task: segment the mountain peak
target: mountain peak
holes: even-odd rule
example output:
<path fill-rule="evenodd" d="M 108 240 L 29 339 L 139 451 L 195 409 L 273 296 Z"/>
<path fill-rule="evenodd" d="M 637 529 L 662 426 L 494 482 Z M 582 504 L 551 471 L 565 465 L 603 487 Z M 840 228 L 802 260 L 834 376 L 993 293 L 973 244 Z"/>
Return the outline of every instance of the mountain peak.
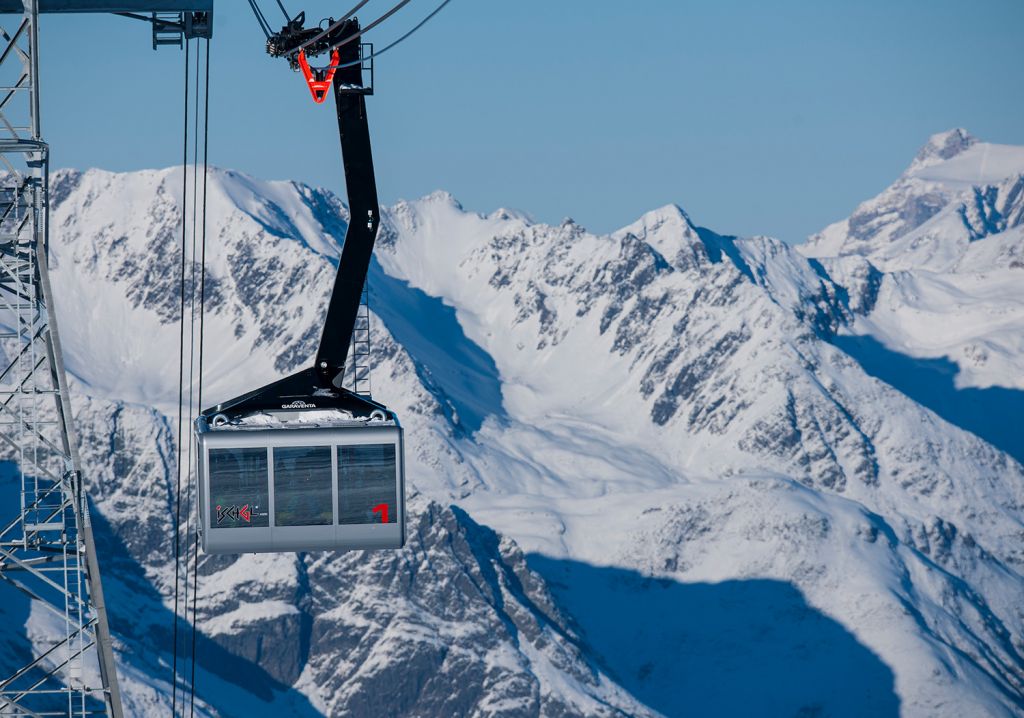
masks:
<path fill-rule="evenodd" d="M 931 135 L 928 141 L 919 151 L 912 162 L 910 170 L 914 170 L 939 163 L 952 158 L 958 155 L 979 141 L 978 139 L 962 128 L 955 128 L 950 130 Z"/>
<path fill-rule="evenodd" d="M 671 203 L 647 212 L 640 216 L 636 221 L 614 233 L 614 237 L 631 233 L 642 239 L 647 239 L 664 228 L 679 234 L 690 234 L 693 230 L 693 225 L 687 213 L 677 204 Z"/>
<path fill-rule="evenodd" d="M 456 199 L 454 195 L 447 191 L 441 190 L 434 190 L 434 191 L 422 197 L 419 201 L 426 204 L 441 204 L 450 206 L 460 211 L 464 211 L 462 204 Z"/>
<path fill-rule="evenodd" d="M 640 217 L 641 221 L 645 220 L 649 222 L 663 221 L 680 221 L 687 225 L 692 225 L 689 217 L 685 210 L 676 203 L 669 203 L 646 213 Z"/>
<path fill-rule="evenodd" d="M 645 213 L 632 223 L 612 233 L 612 237 L 620 240 L 631 235 L 644 242 L 650 246 L 671 264 L 683 248 L 700 242 L 696 229 L 686 212 L 678 204 L 670 203 Z"/>

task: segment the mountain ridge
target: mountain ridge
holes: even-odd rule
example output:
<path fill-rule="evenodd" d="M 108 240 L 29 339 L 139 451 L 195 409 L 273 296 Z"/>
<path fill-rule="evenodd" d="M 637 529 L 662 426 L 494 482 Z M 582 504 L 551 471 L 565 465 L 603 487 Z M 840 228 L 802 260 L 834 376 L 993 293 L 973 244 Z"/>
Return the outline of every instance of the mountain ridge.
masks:
<path fill-rule="evenodd" d="M 675 204 L 656 209 L 611 235 L 594 235 L 571 221 L 545 226 L 514 210 L 469 213 L 449 194 L 438 193 L 385 210 L 377 260 L 371 274 L 376 395 L 404 418 L 416 532 L 435 536 L 394 555 L 200 559 L 202 648 L 236 670 L 201 664 L 204 711 L 231 716 L 246 672 L 273 677 L 272 687 L 238 706 L 297 715 L 344 715 L 382 709 L 369 686 L 394 685 L 401 705 L 421 714 L 532 715 L 545 712 L 676 715 L 691 705 L 750 713 L 767 704 L 784 714 L 1018 715 L 1024 710 L 1024 621 L 1017 600 L 1024 585 L 1024 468 L 1013 456 L 913 398 L 897 381 L 874 377 L 844 338 L 882 336 L 863 332 L 869 320 L 880 327 L 897 283 L 930 281 L 934 273 L 888 267 L 855 249 L 887 244 L 894 231 L 885 221 L 857 237 L 849 255 L 812 257 L 773 238 L 725 236 L 698 226 Z M 167 517 L 175 468 L 172 361 L 177 347 L 175 276 L 148 275 L 147 264 L 174 256 L 180 224 L 180 169 L 138 174 L 55 172 L 52 215 L 56 299 L 95 504 L 118 567 L 105 573 L 114 601 L 142 591 L 155 615 L 168 616 Z M 209 192 L 206 398 L 231 396 L 301 366 L 314 351 L 348 211 L 330 192 L 215 170 Z M 129 611 L 114 622 L 129 693 L 142 715 L 170 702 L 167 684 L 143 685 L 168 659 L 157 621 L 140 622 Z M 473 609 L 437 624 L 436 585 L 408 583 L 421 554 L 455 576 L 452 599 Z M 749 635 L 753 655 L 786 655 L 796 681 L 758 679 L 757 668 L 729 658 Z M 344 663 L 354 636 L 370 624 L 409 628 L 390 635 L 387 652 L 364 651 L 362 665 Z M 831 654 L 859 681 L 858 700 L 819 668 Z M 264 654 L 259 636 L 303 635 L 297 653 Z M 972 242 L 972 261 L 983 262 L 1011 228 Z M 484 652 L 459 653 L 461 635 L 488 636 Z M 972 157 L 984 143 L 972 142 L 927 170 Z M 910 232 L 947 210 L 949 193 L 927 219 L 897 219 Z M 715 644 L 691 613 L 720 628 L 729 641 Z M 502 617 L 502 601 L 525 622 L 514 633 Z M 352 592 L 361 602 L 348 607 L 333 594 Z M 690 657 L 695 644 L 708 654 L 702 667 Z M 150 626 L 139 639 L 126 626 Z M 455 686 L 452 670 L 472 678 Z M 803 649 L 785 635 L 807 637 Z"/>

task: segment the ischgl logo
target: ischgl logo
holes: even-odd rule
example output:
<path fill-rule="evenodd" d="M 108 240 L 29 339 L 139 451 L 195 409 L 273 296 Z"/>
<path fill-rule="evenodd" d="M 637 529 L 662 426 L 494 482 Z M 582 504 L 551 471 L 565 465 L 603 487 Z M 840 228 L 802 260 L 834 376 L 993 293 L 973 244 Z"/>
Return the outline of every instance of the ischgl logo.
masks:
<path fill-rule="evenodd" d="M 226 520 L 238 521 L 243 520 L 248 523 L 251 523 L 252 508 L 247 504 L 240 507 L 236 505 L 228 506 L 216 505 L 217 519 L 217 523 L 219 524 Z"/>

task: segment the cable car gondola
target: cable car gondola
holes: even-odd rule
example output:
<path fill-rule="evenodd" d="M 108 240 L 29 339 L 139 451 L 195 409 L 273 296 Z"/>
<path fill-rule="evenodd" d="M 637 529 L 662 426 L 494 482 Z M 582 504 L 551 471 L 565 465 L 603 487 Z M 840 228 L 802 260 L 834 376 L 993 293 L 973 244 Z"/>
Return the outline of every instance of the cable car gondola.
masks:
<path fill-rule="evenodd" d="M 364 97 L 373 90 L 363 86 L 359 44 L 360 26 L 355 18 L 335 24 L 318 49 L 331 52 L 331 66 L 312 75 L 305 60 L 301 66 L 317 103 L 327 92 L 321 85 L 334 85 L 350 216 L 336 278 L 314 366 L 249 393 L 202 411 L 194 425 L 198 457 L 200 543 L 207 554 L 313 550 L 401 548 L 405 542 L 404 458 L 402 429 L 395 414 L 383 405 L 341 386 L 379 221 L 379 212 Z M 307 48 L 295 43 L 308 41 L 291 22 L 268 46 L 268 51 L 293 58 Z M 282 48 L 292 43 L 292 53 Z"/>
<path fill-rule="evenodd" d="M 290 418 L 274 417 L 263 411 L 231 424 L 218 413 L 211 424 L 202 416 L 196 426 L 199 456 L 201 545 L 206 553 L 230 553 L 343 549 L 400 548 L 404 543 L 404 475 L 402 430 L 396 421 L 375 417 L 367 421 L 336 419 L 332 411 L 289 410 Z"/>

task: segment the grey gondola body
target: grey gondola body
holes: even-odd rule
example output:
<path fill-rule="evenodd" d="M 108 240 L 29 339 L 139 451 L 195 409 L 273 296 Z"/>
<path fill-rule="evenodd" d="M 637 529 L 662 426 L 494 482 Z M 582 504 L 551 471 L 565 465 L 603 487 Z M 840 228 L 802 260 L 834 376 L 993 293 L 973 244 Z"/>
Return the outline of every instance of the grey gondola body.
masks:
<path fill-rule="evenodd" d="M 404 463 L 403 432 L 397 421 L 303 428 L 214 427 L 201 418 L 196 422 L 201 546 L 209 554 L 402 548 L 405 541 Z"/>
<path fill-rule="evenodd" d="M 207 553 L 292 552 L 297 551 L 402 548 L 405 538 L 404 467 L 403 432 L 395 413 L 366 394 L 343 386 L 351 346 L 369 352 L 368 323 L 366 339 L 354 335 L 380 219 L 365 100 L 373 89 L 363 85 L 360 44 L 349 42 L 362 34 L 355 17 L 333 24 L 329 32 L 303 28 L 304 14 L 286 26 L 273 45 L 275 53 L 293 57 L 310 33 L 323 40 L 318 51 L 336 50 L 332 66 L 318 71 L 333 83 L 350 215 L 314 365 L 260 388 L 203 410 L 194 427 L 198 453 L 199 517 L 202 549 Z"/>

